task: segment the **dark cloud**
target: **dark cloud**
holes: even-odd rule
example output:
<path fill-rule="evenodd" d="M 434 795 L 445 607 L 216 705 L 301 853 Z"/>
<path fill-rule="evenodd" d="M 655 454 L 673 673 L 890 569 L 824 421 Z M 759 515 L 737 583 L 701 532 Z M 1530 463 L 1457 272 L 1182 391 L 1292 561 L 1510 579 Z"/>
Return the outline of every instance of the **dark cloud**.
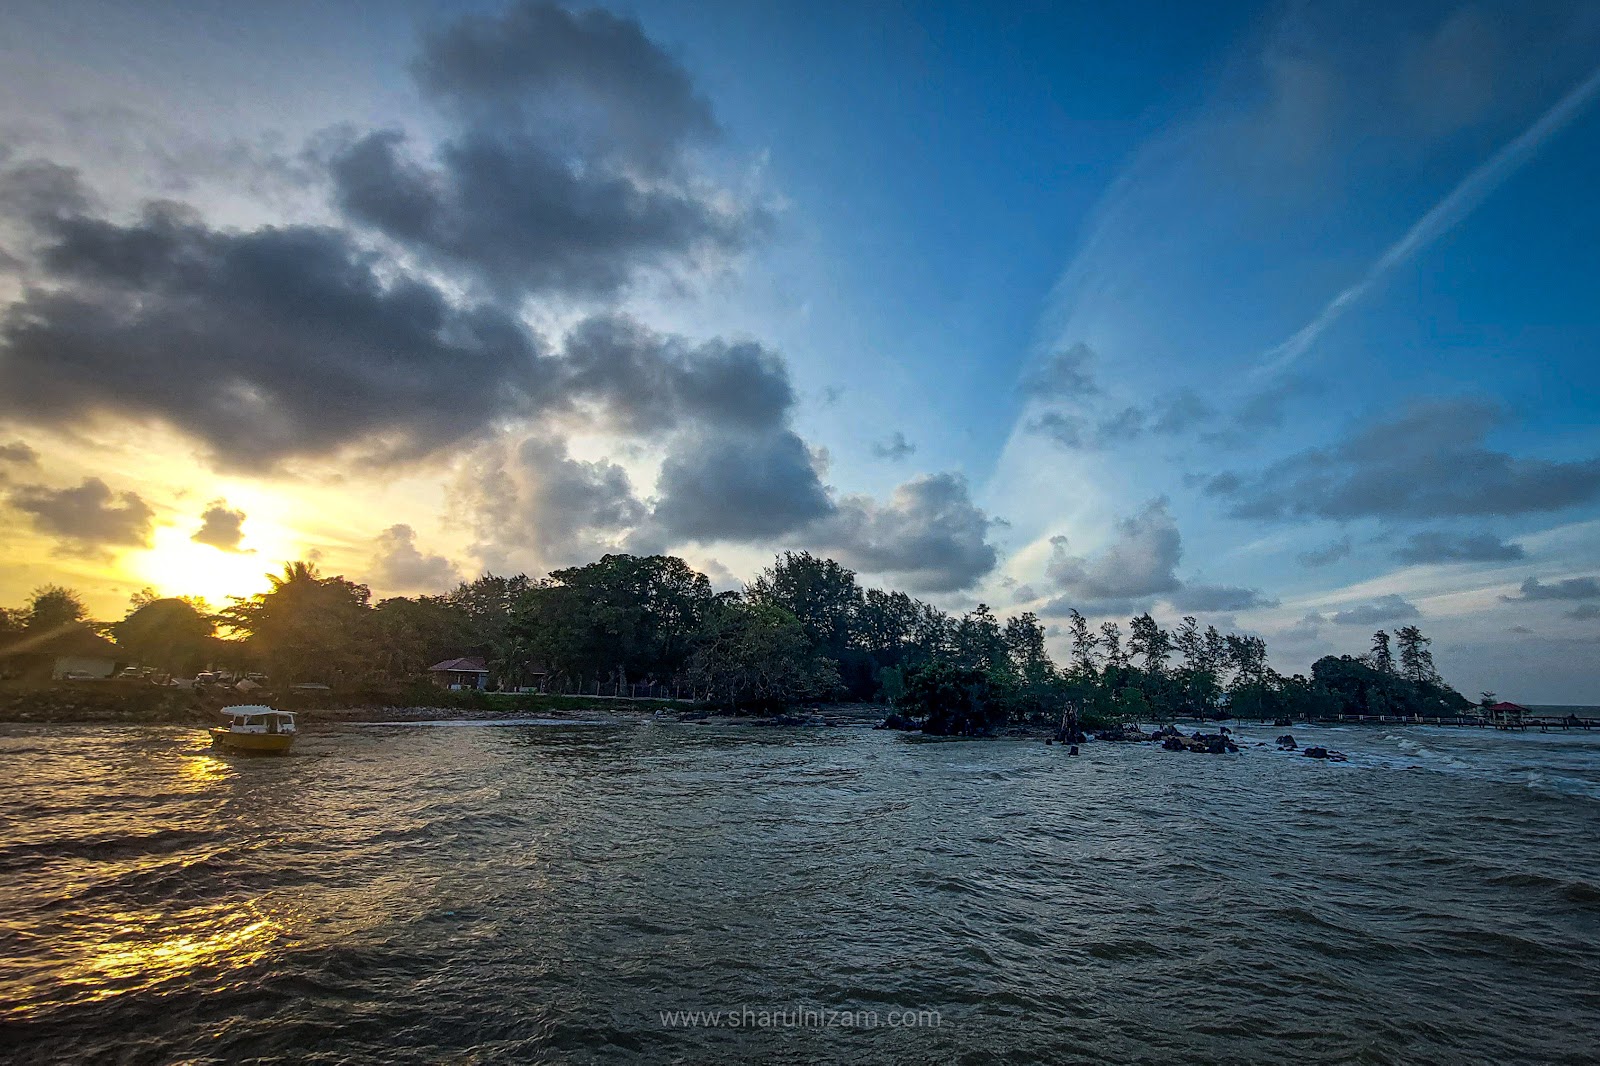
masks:
<path fill-rule="evenodd" d="M 1328 565 L 1348 557 L 1352 551 L 1352 542 L 1350 536 L 1345 536 L 1325 546 L 1299 554 L 1297 558 L 1301 564 L 1310 567 L 1319 567 Z"/>
<path fill-rule="evenodd" d="M 790 430 L 782 429 L 772 432 L 748 434 L 719 432 L 685 435 L 664 461 L 658 481 L 652 534 L 670 541 L 756 540 L 788 534 L 832 513 L 833 507 L 804 442 Z"/>
<path fill-rule="evenodd" d="M 1430 519 L 1494 515 L 1506 516 L 1553 511 L 1589 501 L 1600 495 L 1600 459 L 1575 462 L 1520 458 L 1486 448 L 1484 442 L 1498 415 L 1497 409 L 1468 401 L 1423 403 L 1396 419 L 1352 433 L 1330 448 L 1306 451 L 1271 465 L 1254 476 L 1220 475 L 1208 482 L 1206 492 L 1229 500 L 1234 517 L 1271 520 L 1307 518 L 1353 519 L 1366 517 Z"/>
<path fill-rule="evenodd" d="M 1014 602 L 1019 603 L 1028 603 L 1038 598 L 1038 594 L 1032 585 L 1026 584 L 1020 584 L 1015 587 L 1013 595 Z"/>
<path fill-rule="evenodd" d="M 1398 561 L 1410 563 L 1430 563 L 1484 561 L 1504 561 L 1524 558 L 1525 552 L 1521 545 L 1504 542 L 1491 533 L 1453 534 L 1435 531 L 1413 533 L 1404 544 L 1393 553 Z"/>
<path fill-rule="evenodd" d="M 580 407 L 618 431 L 649 436 L 690 424 L 764 430 L 782 422 L 796 401 L 782 359 L 755 342 L 689 341 L 649 330 L 626 316 L 605 313 L 581 321 L 552 352 L 511 314 L 491 305 L 452 303 L 434 286 L 393 270 L 337 230 L 315 227 L 269 227 L 247 232 L 215 231 L 174 205 L 153 205 L 130 226 L 81 215 L 52 219 L 38 254 L 55 285 L 30 292 L 0 319 L 0 414 L 48 425 L 99 415 L 159 419 L 205 443 L 225 466 L 265 469 L 293 457 L 325 456 L 357 445 L 374 459 L 411 459 L 468 440 L 499 420 Z"/>
<path fill-rule="evenodd" d="M 1566 618 L 1583 621 L 1600 618 L 1600 605 L 1594 604 L 1582 604 L 1564 613 Z"/>
<path fill-rule="evenodd" d="M 1501 596 L 1502 600 L 1510 602 L 1521 600 L 1571 600 L 1600 598 L 1600 580 L 1593 576 L 1587 576 L 1561 580 L 1548 584 L 1542 583 L 1538 577 L 1529 577 L 1522 582 L 1520 596 Z"/>
<path fill-rule="evenodd" d="M 1069 348 L 1057 350 L 1051 353 L 1031 372 L 1022 379 L 1019 388 L 1025 395 L 1046 399 L 1080 399 L 1098 395 L 1100 390 L 1093 377 L 1091 368 L 1096 356 L 1087 345 L 1080 343 Z"/>
<path fill-rule="evenodd" d="M 475 434 L 490 420 L 529 410 L 544 376 L 537 344 L 510 315 L 488 306 L 457 307 L 432 285 L 388 272 L 337 230 L 303 226 L 269 227 L 247 232 L 215 231 L 172 205 L 154 205 L 130 226 L 81 215 L 56 221 L 41 255 L 54 287 L 32 290 L 0 320 L 0 413 L 35 424 L 58 424 L 100 415 L 161 420 L 204 442 L 224 465 L 263 469 L 289 457 L 327 454 L 360 442 L 396 458 L 420 455 Z"/>
<path fill-rule="evenodd" d="M 620 430 L 648 437 L 688 425 L 711 426 L 748 432 L 765 432 L 785 422 L 796 401 L 786 367 L 778 355 L 753 342 L 730 343 L 717 339 L 694 345 L 677 336 L 658 334 L 626 316 L 612 314 L 590 317 L 571 331 L 563 342 L 555 391 L 572 402 L 589 402 L 595 416 Z"/>
<path fill-rule="evenodd" d="M 151 541 L 153 510 L 138 494 L 131 492 L 114 493 L 100 478 L 86 478 L 78 487 L 56 490 L 40 485 L 20 485 L 8 492 L 8 501 L 11 506 L 29 515 L 36 529 L 70 542 L 79 549 L 99 549 L 109 547 L 148 547 Z"/>
<path fill-rule="evenodd" d="M 371 583 L 384 590 L 398 592 L 439 592 L 460 582 L 463 576 L 455 565 L 443 556 L 423 554 L 416 546 L 416 536 L 412 526 L 397 523 L 384 531 L 376 538 L 376 551 L 370 567 Z"/>
<path fill-rule="evenodd" d="M 841 560 L 861 570 L 890 575 L 913 592 L 951 592 L 968 588 L 995 568 L 998 553 L 986 540 L 992 520 L 971 501 L 967 481 L 959 474 L 943 473 L 919 476 L 897 487 L 883 503 L 866 496 L 848 496 L 840 500 L 833 514 L 803 534 L 808 542 L 838 555 Z"/>
<path fill-rule="evenodd" d="M 246 517 L 243 511 L 229 509 L 224 500 L 215 500 L 210 503 L 202 515 L 202 526 L 190 539 L 195 542 L 208 545 L 229 552 L 241 552 L 242 524 Z"/>
<path fill-rule="evenodd" d="M 1523 635 L 1529 635 L 1535 633 L 1531 628 L 1521 625 L 1515 625 L 1510 627 L 1507 631 L 1514 634 Z"/>
<path fill-rule="evenodd" d="M 1421 613 L 1415 605 L 1407 601 L 1397 594 L 1389 594 L 1369 603 L 1356 606 L 1335 613 L 1330 620 L 1339 625 L 1378 625 L 1421 617 Z"/>
<path fill-rule="evenodd" d="M 37 463 L 38 457 L 37 451 L 22 441 L 18 440 L 0 446 L 0 462 L 11 463 L 21 465 L 32 465 Z"/>
<path fill-rule="evenodd" d="M 450 129 L 431 159 L 419 158 L 397 129 L 370 133 L 343 144 L 329 163 L 338 202 L 347 217 L 445 265 L 470 270 L 501 291 L 605 295 L 622 287 L 642 269 L 682 267 L 704 253 L 738 250 L 767 226 L 763 214 L 739 206 L 693 173 L 691 152 L 717 135 L 717 124 L 683 68 L 647 38 L 636 21 L 598 10 L 571 12 L 551 4 L 523 3 L 496 17 L 470 16 L 427 38 L 413 69 L 424 95 L 444 114 Z"/>
<path fill-rule="evenodd" d="M 1264 596 L 1260 590 L 1242 587 L 1186 584 L 1169 597 L 1172 606 L 1180 611 L 1201 613 L 1244 610 L 1253 608 L 1277 606 L 1278 601 Z"/>
<path fill-rule="evenodd" d="M 896 431 L 884 441 L 874 442 L 871 447 L 872 454 L 878 458 L 893 461 L 900 461 L 912 455 L 916 450 L 916 446 L 908 441 L 903 432 Z"/>

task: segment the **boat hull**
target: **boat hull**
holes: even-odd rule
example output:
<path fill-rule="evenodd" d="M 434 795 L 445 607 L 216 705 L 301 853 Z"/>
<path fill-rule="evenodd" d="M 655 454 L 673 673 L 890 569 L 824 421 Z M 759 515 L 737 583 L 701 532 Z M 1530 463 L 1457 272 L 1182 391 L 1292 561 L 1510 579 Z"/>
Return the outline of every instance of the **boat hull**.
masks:
<path fill-rule="evenodd" d="M 293 733 L 241 733 L 218 727 L 210 730 L 213 747 L 222 750 L 244 754 L 283 755 L 289 752 L 295 738 Z"/>

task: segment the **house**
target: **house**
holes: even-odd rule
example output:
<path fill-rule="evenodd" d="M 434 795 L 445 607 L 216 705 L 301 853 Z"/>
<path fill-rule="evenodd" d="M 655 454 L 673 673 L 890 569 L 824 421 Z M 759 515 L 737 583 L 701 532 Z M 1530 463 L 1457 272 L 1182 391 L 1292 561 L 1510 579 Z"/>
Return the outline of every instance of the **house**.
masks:
<path fill-rule="evenodd" d="M 433 682 L 439 687 L 453 690 L 468 689 L 487 689 L 490 670 L 481 658 L 473 657 L 463 657 L 444 661 L 427 668 Z"/>
<path fill-rule="evenodd" d="M 0 650 L 0 676 L 58 680 L 102 679 L 111 677 L 128 657 L 124 651 L 86 625 L 76 623 L 43 635 L 22 633 Z"/>

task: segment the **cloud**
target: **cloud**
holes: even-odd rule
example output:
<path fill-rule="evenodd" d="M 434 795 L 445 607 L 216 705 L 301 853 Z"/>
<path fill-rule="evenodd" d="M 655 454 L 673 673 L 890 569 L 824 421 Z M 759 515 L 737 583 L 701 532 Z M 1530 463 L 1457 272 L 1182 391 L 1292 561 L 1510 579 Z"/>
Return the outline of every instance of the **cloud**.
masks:
<path fill-rule="evenodd" d="M 1564 613 L 1565 617 L 1576 620 L 1589 620 L 1600 618 L 1600 604 L 1582 604 Z"/>
<path fill-rule="evenodd" d="M 1164 435 L 1175 435 L 1189 430 L 1213 418 L 1216 411 L 1193 390 L 1184 389 L 1157 404 L 1152 413 L 1154 419 L 1150 427 L 1153 433 Z"/>
<path fill-rule="evenodd" d="M 247 515 L 242 511 L 228 509 L 225 500 L 213 500 L 202 514 L 202 526 L 190 539 L 195 542 L 208 545 L 229 552 L 241 552 L 242 524 Z"/>
<path fill-rule="evenodd" d="M 784 424 L 796 402 L 785 364 L 777 354 L 752 341 L 730 343 L 719 338 L 697 344 L 677 336 L 658 333 L 622 314 L 602 314 L 583 320 L 564 337 L 558 362 L 552 363 L 553 393 L 571 403 L 588 404 L 588 414 L 623 432 L 655 437 L 688 424 L 759 433 Z"/>
<path fill-rule="evenodd" d="M 584 461 L 571 458 L 564 441 L 532 435 L 512 445 L 500 442 L 479 451 L 456 487 L 453 504 L 469 513 L 479 541 L 473 548 L 494 569 L 504 569 L 512 556 L 530 552 L 547 569 L 590 561 L 597 556 L 623 547 L 624 538 L 647 518 L 648 508 L 636 495 L 626 471 L 608 460 Z"/>
<path fill-rule="evenodd" d="M 1536 577 L 1529 577 L 1522 582 L 1520 596 L 1500 596 L 1503 601 L 1512 602 L 1523 600 L 1571 600 L 1600 598 L 1600 578 L 1585 576 L 1544 584 Z"/>
<path fill-rule="evenodd" d="M 752 540 L 789 534 L 832 512 L 832 506 L 805 443 L 789 429 L 763 433 L 693 433 L 681 438 L 663 463 L 656 489 L 658 498 L 653 517 L 653 535 L 668 541 Z"/>
<path fill-rule="evenodd" d="M 1488 561 L 1506 561 L 1524 558 L 1525 552 L 1521 544 L 1505 543 L 1491 533 L 1453 534 L 1435 531 L 1425 531 L 1412 534 L 1405 544 L 1392 553 L 1397 560 L 1408 563 L 1434 563 Z"/>
<path fill-rule="evenodd" d="M 1369 603 L 1339 611 L 1332 616 L 1331 621 L 1339 625 L 1377 625 L 1421 617 L 1421 613 L 1415 605 L 1407 601 L 1397 594 L 1389 594 Z"/>
<path fill-rule="evenodd" d="M 32 465 L 37 463 L 38 453 L 23 441 L 17 440 L 0 446 L 0 462 L 22 465 Z"/>
<path fill-rule="evenodd" d="M 970 587 L 996 567 L 997 551 L 985 540 L 993 520 L 972 503 L 966 479 L 955 473 L 918 476 L 895 488 L 887 500 L 881 503 L 864 495 L 844 496 L 833 513 L 804 534 L 809 543 L 833 552 L 850 565 L 873 573 L 890 575 L 913 592 L 952 592 Z"/>
<path fill-rule="evenodd" d="M 692 152 L 715 138 L 718 124 L 684 69 L 646 36 L 637 21 L 596 9 L 573 13 L 553 4 L 521 3 L 500 16 L 469 16 L 426 38 L 412 70 L 424 97 L 444 116 L 448 131 L 430 158 L 418 158 L 401 130 L 379 130 L 347 141 L 329 162 L 337 201 L 347 217 L 442 265 L 470 271 L 500 291 L 608 295 L 622 288 L 642 269 L 678 269 L 707 254 L 738 251 L 767 228 L 764 213 L 740 205 L 693 170 Z"/>
<path fill-rule="evenodd" d="M 1397 418 L 1352 432 L 1329 448 L 1305 451 L 1273 464 L 1251 477 L 1228 472 L 1210 479 L 1205 492 L 1230 500 L 1233 517 L 1272 520 L 1319 518 L 1346 520 L 1367 517 L 1429 519 L 1477 516 L 1508 516 L 1557 510 L 1592 500 L 1600 493 L 1600 459 L 1572 462 L 1516 457 L 1487 449 L 1483 441 L 1500 414 L 1497 408 L 1469 401 L 1436 401 L 1416 405 Z"/>
<path fill-rule="evenodd" d="M 1130 403 L 1097 418 L 1081 402 L 1079 414 L 1058 410 L 1046 410 L 1033 417 L 1026 425 L 1027 431 L 1045 436 L 1068 449 L 1101 449 L 1138 440 L 1148 434 L 1171 436 L 1188 431 L 1213 417 L 1215 412 L 1197 393 L 1185 388 L 1146 407 Z"/>
<path fill-rule="evenodd" d="M 916 446 L 908 441 L 903 432 L 896 431 L 884 441 L 874 442 L 871 447 L 872 454 L 878 458 L 893 461 L 900 461 L 912 455 L 916 450 Z"/>
<path fill-rule="evenodd" d="M 376 550 L 370 569 L 372 583 L 386 590 L 438 592 L 459 583 L 462 578 L 459 569 L 447 559 L 438 555 L 424 555 L 415 545 L 416 536 L 412 527 L 405 524 L 396 524 L 383 531 L 376 539 Z"/>
<path fill-rule="evenodd" d="M 1019 388 L 1024 395 L 1044 399 L 1082 399 L 1098 395 L 1100 390 L 1090 369 L 1095 360 L 1095 353 L 1086 345 L 1079 343 L 1069 347 L 1055 350 L 1045 357 L 1037 367 L 1022 379 Z"/>
<path fill-rule="evenodd" d="M 1168 598 L 1175 610 L 1202 613 L 1245 610 L 1251 608 L 1276 606 L 1279 601 L 1264 596 L 1258 589 L 1230 586 L 1185 584 Z"/>
<path fill-rule="evenodd" d="M 1076 450 L 1090 446 L 1086 430 L 1086 423 L 1083 418 L 1054 411 L 1046 411 L 1027 423 L 1027 430 L 1047 437 L 1063 447 Z"/>
<path fill-rule="evenodd" d="M 131 492 L 114 493 L 101 479 L 90 477 L 76 487 L 56 490 L 40 485 L 20 485 L 10 491 L 7 501 L 15 508 L 29 515 L 36 529 L 68 541 L 82 551 L 111 547 L 148 547 L 151 541 L 153 510 L 138 494 Z"/>
<path fill-rule="evenodd" d="M 1507 631 L 1514 634 L 1523 635 L 1529 635 L 1535 632 L 1533 629 L 1520 624 L 1509 627 Z"/>
<path fill-rule="evenodd" d="M 1145 432 L 1147 416 L 1144 411 L 1136 406 L 1129 406 L 1101 420 L 1097 427 L 1097 440 L 1101 446 L 1135 440 Z"/>
<path fill-rule="evenodd" d="M 1246 587 L 1188 583 L 1175 573 L 1182 556 L 1181 536 L 1164 497 L 1151 501 L 1139 513 L 1117 521 L 1112 538 L 1093 558 L 1070 554 L 1066 536 L 1051 537 L 1052 554 L 1046 565 L 1046 576 L 1060 593 L 1042 608 L 1044 614 L 1059 615 L 1075 608 L 1104 613 L 1146 609 L 1154 598 L 1163 597 L 1177 610 L 1211 613 L 1272 606 L 1278 602 L 1263 595 L 1259 590 Z"/>
<path fill-rule="evenodd" d="M 1328 565 L 1348 557 L 1352 551 L 1352 542 L 1350 536 L 1344 536 L 1323 547 L 1300 553 L 1297 557 L 1301 564 L 1308 567 L 1320 567 Z"/>
<path fill-rule="evenodd" d="M 1118 602 L 1177 591 L 1182 585 L 1174 572 L 1181 558 L 1181 537 L 1164 498 L 1151 501 L 1140 513 L 1118 521 L 1111 541 L 1094 559 L 1068 554 L 1066 537 L 1052 537 L 1052 556 L 1046 567 L 1047 577 L 1069 598 L 1074 597 L 1090 603 L 1105 601 Z"/>
<path fill-rule="evenodd" d="M 1320 612 L 1310 611 L 1302 619 L 1279 633 L 1279 638 L 1298 643 L 1305 643 L 1315 640 L 1319 637 L 1322 626 L 1326 624 L 1328 620 Z"/>
<path fill-rule="evenodd" d="M 56 221 L 47 233 L 40 260 L 53 285 L 31 290 L 0 319 L 0 413 L 32 424 L 57 425 L 97 416 L 159 420 L 205 443 L 224 466 L 264 470 L 290 457 L 326 455 L 360 442 L 386 457 L 411 458 L 466 439 L 494 419 L 530 410 L 546 376 L 538 345 L 513 316 L 486 305 L 456 305 L 430 284 L 387 270 L 338 230 L 308 226 L 265 227 L 251 231 L 213 230 L 183 208 L 153 204 L 129 226 L 81 214 Z"/>
<path fill-rule="evenodd" d="M 1278 373 L 1300 359 L 1340 317 L 1397 267 L 1406 262 L 1457 225 L 1527 161 L 1549 140 L 1585 109 L 1600 90 L 1600 67 L 1586 76 L 1542 116 L 1476 168 L 1374 261 L 1360 279 L 1334 296 L 1318 314 L 1288 338 L 1264 353 L 1256 374 Z"/>

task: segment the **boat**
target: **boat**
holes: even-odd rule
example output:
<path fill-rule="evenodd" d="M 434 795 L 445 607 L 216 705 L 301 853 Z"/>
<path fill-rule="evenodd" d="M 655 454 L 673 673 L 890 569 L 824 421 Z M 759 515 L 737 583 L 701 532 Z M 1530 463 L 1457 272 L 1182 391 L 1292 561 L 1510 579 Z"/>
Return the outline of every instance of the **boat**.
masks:
<path fill-rule="evenodd" d="M 211 728 L 210 732 L 214 748 L 237 753 L 282 755 L 288 753 L 296 736 L 295 714 L 263 705 L 236 705 L 222 708 L 221 713 L 229 719 L 228 725 Z"/>

